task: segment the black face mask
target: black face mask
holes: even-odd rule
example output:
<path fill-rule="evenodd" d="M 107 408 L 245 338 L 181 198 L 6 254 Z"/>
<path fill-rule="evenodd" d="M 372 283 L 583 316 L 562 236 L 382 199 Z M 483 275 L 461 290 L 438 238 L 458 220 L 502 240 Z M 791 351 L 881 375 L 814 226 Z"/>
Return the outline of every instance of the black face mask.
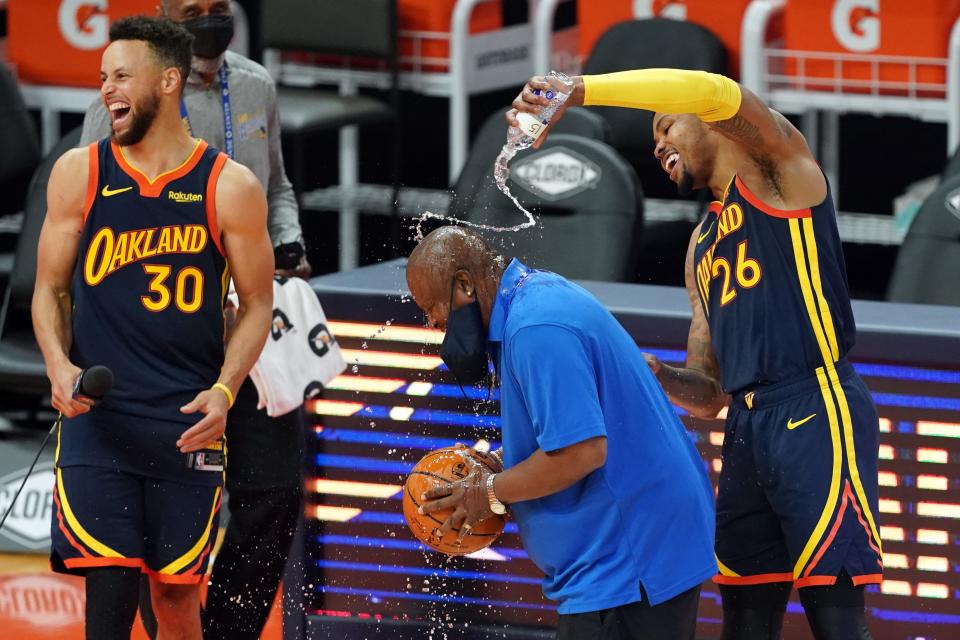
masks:
<path fill-rule="evenodd" d="M 487 341 L 487 331 L 484 325 L 480 305 L 476 300 L 457 309 L 453 309 L 453 290 L 452 288 L 445 336 L 440 348 L 441 358 L 460 384 L 473 385 L 484 379 L 489 374 L 489 363 L 486 349 Z M 452 287 L 456 286 L 455 279 Z"/>
<path fill-rule="evenodd" d="M 196 57 L 213 59 L 221 55 L 227 48 L 234 35 L 234 19 L 232 15 L 207 15 L 183 21 L 182 24 L 194 37 L 192 48 L 193 53 Z"/>

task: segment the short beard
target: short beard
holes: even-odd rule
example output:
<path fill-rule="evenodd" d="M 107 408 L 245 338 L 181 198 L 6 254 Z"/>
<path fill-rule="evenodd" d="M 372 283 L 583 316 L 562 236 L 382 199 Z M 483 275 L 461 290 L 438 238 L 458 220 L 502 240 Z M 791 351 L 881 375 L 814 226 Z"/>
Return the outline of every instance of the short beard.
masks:
<path fill-rule="evenodd" d="M 132 121 L 127 131 L 118 135 L 114 130 L 112 134 L 113 139 L 119 146 L 130 146 L 135 145 L 142 141 L 152 125 L 159 111 L 160 101 L 159 93 L 154 93 L 137 106 L 136 110 L 132 110 Z"/>
<path fill-rule="evenodd" d="M 192 56 L 191 63 L 191 70 L 202 76 L 210 76 L 218 72 L 224 62 L 225 53 L 215 58 L 204 58 L 196 56 Z"/>
<path fill-rule="evenodd" d="M 679 195 L 684 196 L 690 195 L 694 189 L 694 180 L 692 175 L 688 172 L 684 171 L 677 185 Z"/>

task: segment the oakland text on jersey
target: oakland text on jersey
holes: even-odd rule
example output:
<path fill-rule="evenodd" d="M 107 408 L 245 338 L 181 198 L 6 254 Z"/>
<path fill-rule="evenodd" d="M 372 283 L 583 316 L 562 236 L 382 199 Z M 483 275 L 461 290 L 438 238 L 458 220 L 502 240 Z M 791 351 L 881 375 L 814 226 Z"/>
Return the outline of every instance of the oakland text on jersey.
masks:
<path fill-rule="evenodd" d="M 110 227 L 103 227 L 98 230 L 91 240 L 87 248 L 84 260 L 84 281 L 91 286 L 97 286 L 108 276 L 123 267 L 143 259 L 170 254 L 197 254 L 203 251 L 208 243 L 209 235 L 205 226 L 200 224 L 186 224 L 125 231 L 117 233 Z"/>

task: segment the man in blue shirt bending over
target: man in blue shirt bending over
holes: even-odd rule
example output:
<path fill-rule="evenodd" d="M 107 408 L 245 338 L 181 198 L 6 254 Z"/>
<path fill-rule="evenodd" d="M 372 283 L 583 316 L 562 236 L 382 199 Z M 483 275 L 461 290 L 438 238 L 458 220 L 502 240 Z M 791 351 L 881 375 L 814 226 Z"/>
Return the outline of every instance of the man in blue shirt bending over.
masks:
<path fill-rule="evenodd" d="M 693 640 L 700 584 L 715 575 L 713 493 L 703 462 L 633 340 L 611 314 L 589 292 L 553 273 L 530 269 L 515 259 L 510 263 L 473 232 L 459 227 L 443 227 L 429 234 L 411 254 L 407 267 L 407 285 L 431 325 L 447 331 L 441 350 L 443 360 L 462 384 L 476 384 L 488 374 L 488 353 L 500 379 L 503 449 L 488 456 L 499 474 L 478 463 L 464 480 L 428 491 L 423 512 L 457 507 L 441 529 L 465 536 L 476 523 L 509 506 L 528 554 L 545 574 L 544 593 L 559 604 L 558 640 Z"/>

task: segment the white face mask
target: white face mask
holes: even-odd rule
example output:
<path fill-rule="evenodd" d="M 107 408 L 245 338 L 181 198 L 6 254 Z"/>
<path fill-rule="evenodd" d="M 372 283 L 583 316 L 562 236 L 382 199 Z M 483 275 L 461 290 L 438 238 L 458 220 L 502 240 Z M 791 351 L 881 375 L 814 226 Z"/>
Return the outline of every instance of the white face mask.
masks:
<path fill-rule="evenodd" d="M 191 70 L 199 74 L 208 76 L 217 73 L 222 65 L 224 60 L 225 54 L 222 54 L 215 58 L 203 58 L 195 56 L 192 56 L 191 63 Z"/>

